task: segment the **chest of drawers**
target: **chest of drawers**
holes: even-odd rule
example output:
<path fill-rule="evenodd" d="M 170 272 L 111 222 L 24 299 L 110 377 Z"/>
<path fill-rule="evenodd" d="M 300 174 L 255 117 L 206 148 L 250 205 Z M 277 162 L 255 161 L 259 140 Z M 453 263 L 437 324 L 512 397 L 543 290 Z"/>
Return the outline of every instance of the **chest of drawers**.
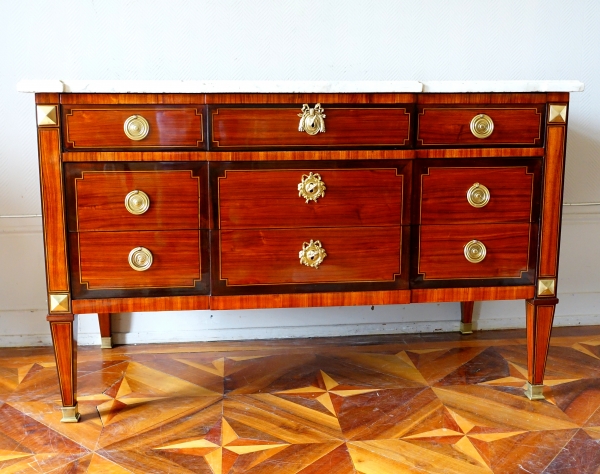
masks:
<path fill-rule="evenodd" d="M 540 398 L 556 299 L 562 192 L 569 94 L 560 89 L 515 93 L 217 93 L 37 93 L 38 137 L 50 323 L 62 396 L 64 421 L 76 421 L 76 322 L 78 313 L 140 311 L 400 304 L 426 302 L 460 302 L 462 310 L 462 332 L 469 333 L 474 300 L 526 299 L 528 358 L 527 397 Z"/>

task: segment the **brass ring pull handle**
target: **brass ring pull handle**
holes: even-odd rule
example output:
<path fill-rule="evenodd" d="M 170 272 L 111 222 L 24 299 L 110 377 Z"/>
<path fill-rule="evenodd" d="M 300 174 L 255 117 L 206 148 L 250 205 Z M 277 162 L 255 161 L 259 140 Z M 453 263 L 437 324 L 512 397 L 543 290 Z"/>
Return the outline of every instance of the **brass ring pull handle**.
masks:
<path fill-rule="evenodd" d="M 487 251 L 485 245 L 481 242 L 477 240 L 472 240 L 465 245 L 464 249 L 464 253 L 465 257 L 469 262 L 474 263 L 479 263 L 485 259 Z"/>
<path fill-rule="evenodd" d="M 148 195 L 142 191 L 138 190 L 133 190 L 126 195 L 125 200 L 125 206 L 128 212 L 134 215 L 140 215 L 145 213 L 149 209 L 150 205 L 150 200 Z"/>
<path fill-rule="evenodd" d="M 315 241 L 311 240 L 310 243 L 304 242 L 302 249 L 299 253 L 300 263 L 317 269 L 327 255 L 324 248 L 321 245 L 320 241 Z"/>
<path fill-rule="evenodd" d="M 137 271 L 144 271 L 148 270 L 151 266 L 153 262 L 153 257 L 151 252 L 146 248 L 142 247 L 138 247 L 131 250 L 128 257 L 128 261 L 131 268 Z"/>
<path fill-rule="evenodd" d="M 324 120 L 326 116 L 324 113 L 324 109 L 322 109 L 320 103 L 317 103 L 314 108 L 310 108 L 308 104 L 303 104 L 301 111 L 298 115 L 300 117 L 300 121 L 298 129 L 300 132 L 304 131 L 310 135 L 315 135 L 320 132 L 325 134 L 325 124 Z"/>
<path fill-rule="evenodd" d="M 306 199 L 306 203 L 313 201 L 317 202 L 317 199 L 325 196 L 326 187 L 319 174 L 310 172 L 309 175 L 302 175 L 301 181 L 298 185 L 299 197 Z"/>
<path fill-rule="evenodd" d="M 134 115 L 127 118 L 124 123 L 124 131 L 127 137 L 133 140 L 137 141 L 142 140 L 148 136 L 150 127 L 147 120 L 143 117 L 139 115 Z"/>
<path fill-rule="evenodd" d="M 489 137 L 493 133 L 494 127 L 494 123 L 491 117 L 485 114 L 481 114 L 474 116 L 470 123 L 470 129 L 473 135 L 477 138 L 483 139 Z"/>
<path fill-rule="evenodd" d="M 468 203 L 473 207 L 477 208 L 481 208 L 486 206 L 489 202 L 491 197 L 489 189 L 485 186 L 479 183 L 474 183 L 469 189 L 466 194 Z"/>

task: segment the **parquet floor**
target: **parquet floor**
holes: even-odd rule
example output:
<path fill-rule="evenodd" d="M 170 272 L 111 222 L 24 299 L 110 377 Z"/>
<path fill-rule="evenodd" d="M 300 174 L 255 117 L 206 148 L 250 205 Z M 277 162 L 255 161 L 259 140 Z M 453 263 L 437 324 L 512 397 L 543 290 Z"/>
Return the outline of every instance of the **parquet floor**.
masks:
<path fill-rule="evenodd" d="M 80 424 L 62 424 L 54 361 L 50 348 L 0 349 L 0 472 L 5 473 L 310 473 L 394 473 L 600 473 L 600 327 L 555 330 L 547 368 L 546 401 L 530 402 L 521 393 L 526 377 L 525 331 L 488 332 L 465 336 L 450 334 L 359 337 L 332 339 L 128 346 L 103 351 L 96 347 L 79 349 L 79 388 Z"/>

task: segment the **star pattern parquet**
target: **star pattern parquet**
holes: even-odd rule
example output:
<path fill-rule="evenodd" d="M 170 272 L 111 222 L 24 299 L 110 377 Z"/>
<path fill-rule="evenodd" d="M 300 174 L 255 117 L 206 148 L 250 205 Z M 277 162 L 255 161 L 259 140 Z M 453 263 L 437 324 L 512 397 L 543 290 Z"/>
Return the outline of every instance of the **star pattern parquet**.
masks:
<path fill-rule="evenodd" d="M 357 337 L 336 339 L 128 346 L 102 351 L 97 348 L 80 348 L 78 374 L 81 421 L 77 424 L 62 424 L 54 360 L 51 349 L 0 349 L 0 473 L 208 473 L 212 474 L 259 473 L 395 474 L 400 473 L 600 473 L 600 328 L 556 328 L 548 360 L 544 401 L 530 402 L 521 392 L 527 376 L 524 331 L 485 332 L 466 337 L 455 334 Z"/>

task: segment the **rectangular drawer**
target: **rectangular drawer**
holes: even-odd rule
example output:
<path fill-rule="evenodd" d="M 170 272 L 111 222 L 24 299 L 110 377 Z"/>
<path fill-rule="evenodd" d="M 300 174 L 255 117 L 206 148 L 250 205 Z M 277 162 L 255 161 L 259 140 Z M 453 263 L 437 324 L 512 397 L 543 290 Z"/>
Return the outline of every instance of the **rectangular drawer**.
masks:
<path fill-rule="evenodd" d="M 325 167 L 322 163 L 310 163 L 308 168 L 295 163 L 284 165 L 295 169 L 240 169 L 243 165 L 215 165 L 211 170 L 217 177 L 214 181 L 218 189 L 216 208 L 217 226 L 222 229 L 239 228 L 284 228 L 307 227 L 399 226 L 402 220 L 403 206 L 404 177 L 398 165 L 388 168 L 383 164 L 379 167 L 339 169 Z"/>
<path fill-rule="evenodd" d="M 402 231 L 400 227 L 371 227 L 369 228 L 321 228 L 242 230 L 220 230 L 218 240 L 218 261 L 213 261 L 217 267 L 218 278 L 225 287 L 239 286 L 248 287 L 255 285 L 280 285 L 328 283 L 377 282 L 394 282 L 401 272 Z M 302 249 L 312 242 L 319 242 L 326 255 L 317 269 L 300 263 Z"/>
<path fill-rule="evenodd" d="M 427 147 L 432 146 L 482 146 L 486 147 L 494 145 L 523 146 L 543 146 L 544 106 L 529 106 L 505 108 L 491 107 L 460 107 L 424 107 L 419 110 L 417 137 L 417 146 Z M 484 132 L 490 130 L 490 119 L 493 124 L 493 128 L 490 135 L 484 138 L 479 138 L 472 132 L 472 128 Z"/>
<path fill-rule="evenodd" d="M 498 279 L 519 279 L 530 270 L 531 255 L 530 246 L 533 226 L 527 223 L 515 223 L 512 224 L 462 225 L 424 225 L 419 227 L 417 273 L 423 280 Z M 485 258 L 476 264 L 468 260 L 465 255 L 469 248 L 472 248 L 471 257 L 481 256 L 481 243 L 485 249 Z M 480 242 L 469 246 L 472 241 Z"/>
<path fill-rule="evenodd" d="M 167 230 L 208 228 L 208 164 L 201 162 L 169 163 L 110 162 L 112 163 L 66 163 L 64 167 L 65 171 L 68 230 L 74 232 L 135 230 Z"/>
<path fill-rule="evenodd" d="M 203 114 L 204 106 L 176 107 L 172 106 L 136 107 L 116 106 L 83 106 L 64 106 L 63 113 L 65 136 L 64 142 L 66 150 L 97 149 L 162 149 L 182 148 L 205 149 L 205 144 L 203 133 Z M 133 138 L 126 135 L 126 128 Z M 147 129 L 147 135 L 143 135 Z"/>
<path fill-rule="evenodd" d="M 72 234 L 71 241 L 72 253 L 71 262 L 73 269 L 73 292 L 76 297 L 95 290 L 161 289 L 180 288 L 194 289 L 202 279 L 201 264 L 201 231 L 184 231 L 140 232 L 92 232 Z M 141 271 L 133 268 L 129 260 L 138 261 L 138 266 L 148 262 L 140 248 L 148 250 L 152 259 L 149 268 Z"/>
<path fill-rule="evenodd" d="M 310 134 L 299 130 L 302 103 L 294 107 L 287 106 L 271 107 L 230 107 L 216 106 L 210 109 L 210 117 L 211 149 L 235 149 L 249 148 L 253 149 L 284 148 L 308 148 L 313 149 L 334 147 L 338 148 L 365 147 L 407 147 L 410 143 L 410 109 L 401 106 L 352 108 L 331 106 L 321 104 L 324 110 L 325 133 Z"/>
<path fill-rule="evenodd" d="M 537 207 L 533 203 L 539 201 L 538 193 L 533 191 L 539 186 L 539 173 L 540 163 L 536 161 L 524 166 L 505 166 L 451 167 L 425 166 L 420 173 L 420 224 L 460 223 L 531 222 L 537 214 Z"/>

